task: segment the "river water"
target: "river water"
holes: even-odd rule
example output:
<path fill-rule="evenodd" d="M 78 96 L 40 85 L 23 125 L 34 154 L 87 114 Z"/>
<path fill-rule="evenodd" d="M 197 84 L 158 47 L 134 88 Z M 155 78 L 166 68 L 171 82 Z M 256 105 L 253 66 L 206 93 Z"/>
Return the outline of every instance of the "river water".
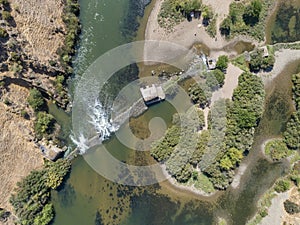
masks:
<path fill-rule="evenodd" d="M 256 133 L 253 148 L 244 162 L 249 166 L 241 179 L 241 184 L 237 189 L 230 188 L 225 192 L 221 192 L 212 197 L 202 197 L 175 188 L 167 182 L 145 187 L 132 187 L 116 184 L 106 179 L 94 171 L 81 156 L 73 161 L 71 173 L 64 186 L 58 191 L 53 192 L 52 199 L 56 213 L 54 225 L 64 225 L 68 224 L 77 225 L 113 224 L 136 225 L 204 225 L 215 224 L 217 215 L 227 219 L 230 224 L 242 225 L 255 214 L 257 201 L 262 194 L 273 185 L 276 179 L 284 174 L 289 166 L 285 163 L 271 163 L 263 158 L 260 147 L 265 139 L 278 136 L 282 130 L 293 109 L 291 99 L 291 75 L 298 70 L 298 63 L 294 62 L 290 65 L 273 81 L 266 88 L 267 92 L 266 109 Z M 81 0 L 81 22 L 83 26 L 83 32 L 78 55 L 75 61 L 75 70 L 78 78 L 95 59 L 108 50 L 128 41 L 122 34 L 121 28 L 124 24 L 124 17 L 128 14 L 130 0 Z M 172 116 L 175 110 L 167 102 L 152 107 L 137 120 L 131 124 L 133 130 L 143 137 L 148 135 L 147 123 L 153 118 L 162 117 L 168 127 L 170 125 Z M 110 153 L 119 160 L 134 164 L 139 164 L 151 161 L 149 154 L 132 151 L 120 143 L 116 137 L 112 136 L 105 144 Z M 118 132 L 122 132 L 123 125 Z"/>

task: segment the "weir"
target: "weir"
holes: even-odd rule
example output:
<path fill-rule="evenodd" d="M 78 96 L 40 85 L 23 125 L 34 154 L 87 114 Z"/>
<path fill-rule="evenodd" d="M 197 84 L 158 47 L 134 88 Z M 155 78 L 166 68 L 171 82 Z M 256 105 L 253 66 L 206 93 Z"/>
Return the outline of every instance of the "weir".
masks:
<path fill-rule="evenodd" d="M 145 104 L 143 99 L 141 95 L 139 99 L 134 102 L 129 106 L 125 104 L 118 102 L 110 108 L 108 105 L 104 106 L 98 99 L 93 104 L 90 117 L 90 121 L 87 121 L 92 124 L 97 134 L 93 137 L 87 138 L 81 133 L 79 137 L 71 136 L 72 140 L 77 147 L 74 152 L 81 154 L 85 154 L 88 149 L 93 146 L 100 144 L 105 140 L 106 140 L 110 137 L 112 133 L 116 132 L 120 127 L 123 124 L 131 117 L 137 117 L 144 113 L 148 108 Z M 175 79 L 160 79 L 160 84 L 167 97 L 172 95 L 174 88 L 176 88 L 178 82 L 193 76 L 197 81 L 197 76 L 205 70 L 207 70 L 205 64 L 203 55 L 197 55 L 190 64 L 188 70 L 182 73 Z"/>

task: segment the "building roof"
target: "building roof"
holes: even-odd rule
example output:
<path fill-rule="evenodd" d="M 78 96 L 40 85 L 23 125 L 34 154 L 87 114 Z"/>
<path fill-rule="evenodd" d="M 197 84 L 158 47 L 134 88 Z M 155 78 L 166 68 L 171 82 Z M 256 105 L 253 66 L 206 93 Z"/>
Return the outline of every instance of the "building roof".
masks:
<path fill-rule="evenodd" d="M 153 83 L 151 86 L 147 86 L 144 88 L 140 88 L 141 93 L 143 98 L 145 102 L 147 102 L 151 101 L 155 99 L 161 100 L 165 99 L 165 94 L 161 86 L 155 86 Z"/>
<path fill-rule="evenodd" d="M 207 63 L 208 69 L 212 70 L 216 68 L 216 60 L 214 59 L 209 58 L 207 61 Z"/>

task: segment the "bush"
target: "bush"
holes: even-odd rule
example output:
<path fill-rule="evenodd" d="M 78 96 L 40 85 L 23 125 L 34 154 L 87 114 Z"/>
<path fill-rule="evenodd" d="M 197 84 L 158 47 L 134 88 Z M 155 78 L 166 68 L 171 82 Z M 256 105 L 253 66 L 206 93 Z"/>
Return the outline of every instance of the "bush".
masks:
<path fill-rule="evenodd" d="M 286 212 L 292 215 L 295 214 L 299 213 L 300 211 L 300 207 L 299 205 L 295 203 L 290 201 L 291 200 L 286 200 L 284 203 L 284 207 Z"/>
<path fill-rule="evenodd" d="M 39 112 L 37 115 L 37 119 L 35 122 L 35 131 L 37 138 L 41 139 L 42 137 L 48 135 L 46 134 L 50 134 L 53 131 L 54 119 L 52 115 L 48 114 L 45 112 Z"/>
<path fill-rule="evenodd" d="M 265 147 L 265 153 L 270 156 L 270 158 L 274 161 L 278 161 L 284 158 L 288 155 L 288 149 L 284 141 L 280 140 L 272 140 L 267 143 Z"/>
<path fill-rule="evenodd" d="M 11 12 L 6 11 L 2 11 L 2 19 L 8 21 L 12 19 L 12 17 L 10 13 Z"/>
<path fill-rule="evenodd" d="M 274 188 L 276 192 L 281 193 L 279 192 L 284 192 L 290 189 L 290 181 L 286 180 L 280 180 L 275 183 L 275 187 Z"/>
<path fill-rule="evenodd" d="M 45 102 L 41 93 L 41 92 L 34 88 L 35 89 L 31 89 L 30 92 L 29 96 L 27 100 L 29 104 L 33 109 L 36 112 L 42 110 L 43 106 L 44 108 Z"/>
<path fill-rule="evenodd" d="M 262 11 L 262 4 L 260 0 L 254 0 L 250 3 L 251 4 L 247 6 L 243 15 L 243 19 L 246 24 L 252 26 L 253 26 L 257 23 L 258 23 L 261 11 Z"/>
<path fill-rule="evenodd" d="M 226 55 L 223 55 L 219 56 L 217 61 L 216 64 L 216 68 L 217 68 L 222 71 L 226 71 L 227 67 L 228 67 L 228 63 L 229 61 L 227 56 Z"/>
<path fill-rule="evenodd" d="M 3 28 L 0 27 L 0 38 L 7 38 L 8 36 L 8 35 L 7 31 Z"/>

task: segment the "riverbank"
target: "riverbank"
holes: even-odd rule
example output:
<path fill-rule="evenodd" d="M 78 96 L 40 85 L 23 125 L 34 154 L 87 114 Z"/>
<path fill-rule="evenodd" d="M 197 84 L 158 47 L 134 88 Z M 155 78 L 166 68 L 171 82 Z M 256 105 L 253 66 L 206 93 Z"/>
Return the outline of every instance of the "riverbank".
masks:
<path fill-rule="evenodd" d="M 42 169 L 44 165 L 44 158 L 40 146 L 47 142 L 47 149 L 57 149 L 57 136 L 61 126 L 54 122 L 51 138 L 37 138 L 37 131 L 38 111 L 42 112 L 52 118 L 46 105 L 47 100 L 55 101 L 61 108 L 66 108 L 68 103 L 66 80 L 71 73 L 69 60 L 75 51 L 73 48 L 78 34 L 78 19 L 72 20 L 72 25 L 69 19 L 76 17 L 77 9 L 76 1 L 67 2 L 72 5 L 72 12 L 67 9 L 71 7 L 58 0 L 40 2 L 33 0 L 28 1 L 14 0 L 0 2 L 0 12 L 7 15 L 5 20 L 3 19 L 0 25 L 1 30 L 5 31 L 5 37 L 0 37 L 0 107 L 1 120 L 0 127 L 0 151 L 1 165 L 0 169 L 1 177 L 0 184 L 2 188 L 0 195 L 0 208 L 3 208 L 13 214 L 13 209 L 9 199 L 17 184 L 32 171 Z M 33 87 L 41 92 L 40 100 L 44 103 L 42 108 L 34 111 L 27 100 Z M 13 222 L 6 218 L 3 224 L 12 224 Z M 66 52 L 66 45 L 73 47 Z M 76 33 L 74 38 L 67 37 Z"/>
<path fill-rule="evenodd" d="M 173 27 L 175 29 L 171 32 L 161 27 L 158 22 L 158 19 L 161 6 L 164 0 L 156 0 L 155 4 L 149 16 L 145 32 L 145 40 L 155 40 L 172 42 L 182 46 L 186 48 L 191 48 L 194 44 L 199 43 L 209 46 L 210 52 L 210 57 L 216 58 L 220 55 L 226 54 L 227 55 L 235 55 L 237 54 L 233 47 L 236 43 L 241 41 L 250 42 L 256 45 L 260 44 L 251 38 L 243 36 L 244 37 L 238 37 L 231 40 L 227 40 L 222 36 L 217 27 L 217 34 L 215 38 L 210 37 L 205 28 L 202 24 L 202 19 L 194 19 L 190 22 L 186 20 Z M 211 5 L 214 12 L 218 14 L 217 21 L 217 25 L 228 15 L 230 3 L 234 0 L 228 0 L 224 1 L 220 0 L 212 2 L 205 0 L 202 4 Z M 149 47 L 145 46 L 144 51 L 144 58 L 147 59 L 148 52 L 153 51 L 150 45 Z M 168 52 L 164 53 L 168 55 Z"/>

